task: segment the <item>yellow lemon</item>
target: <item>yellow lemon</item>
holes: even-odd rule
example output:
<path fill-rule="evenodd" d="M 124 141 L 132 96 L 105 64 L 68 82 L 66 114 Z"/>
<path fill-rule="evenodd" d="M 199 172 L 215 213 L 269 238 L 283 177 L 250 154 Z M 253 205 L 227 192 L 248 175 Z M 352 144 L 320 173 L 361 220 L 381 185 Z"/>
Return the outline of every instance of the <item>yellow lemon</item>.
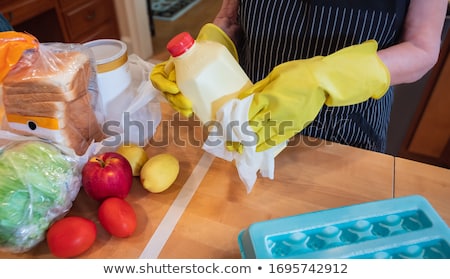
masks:
<path fill-rule="evenodd" d="M 179 160 L 172 155 L 167 153 L 162 153 L 149 158 L 142 168 L 140 174 L 140 179 L 142 184 L 145 189 L 153 193 L 159 193 L 169 188 L 177 178 L 179 171 Z"/>
<path fill-rule="evenodd" d="M 142 167 L 148 159 L 147 153 L 146 153 L 144 148 L 140 146 L 133 144 L 129 144 L 131 145 L 123 145 L 117 148 L 116 152 L 122 155 L 127 159 L 131 166 L 132 170 L 133 176 L 138 176 L 140 175 L 140 171 Z"/>

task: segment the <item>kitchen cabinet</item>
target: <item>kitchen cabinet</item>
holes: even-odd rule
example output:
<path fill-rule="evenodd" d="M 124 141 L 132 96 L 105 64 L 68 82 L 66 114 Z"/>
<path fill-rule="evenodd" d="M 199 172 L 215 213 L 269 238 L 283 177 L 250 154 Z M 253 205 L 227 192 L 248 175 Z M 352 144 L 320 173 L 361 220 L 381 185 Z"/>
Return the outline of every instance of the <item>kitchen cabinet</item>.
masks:
<path fill-rule="evenodd" d="M 425 87 L 421 101 L 415 113 L 399 155 L 402 157 L 447 168 L 450 168 L 450 77 L 450 32 L 448 32 L 443 42 L 439 59 L 432 71 L 427 84 Z"/>
<path fill-rule="evenodd" d="M 59 0 L 61 15 L 63 19 L 66 33 L 65 36 L 67 41 L 78 42 L 86 42 L 94 39 L 103 38 L 112 38 L 119 39 L 118 25 L 116 19 L 116 14 L 113 0 Z"/>
<path fill-rule="evenodd" d="M 117 21 L 115 8 L 113 0 L 30 0 L 12 1 L 0 0 L 0 11 L 9 21 L 16 31 L 27 32 L 37 37 L 39 41 L 44 42 L 54 41 L 83 43 L 91 40 L 104 38 L 119 39 L 120 37 Z"/>
<path fill-rule="evenodd" d="M 0 10 L 8 20 L 10 24 L 14 26 L 41 14 L 53 8 L 54 5 L 53 0 L 34 0 L 12 1 L 4 1 L 0 1 Z"/>

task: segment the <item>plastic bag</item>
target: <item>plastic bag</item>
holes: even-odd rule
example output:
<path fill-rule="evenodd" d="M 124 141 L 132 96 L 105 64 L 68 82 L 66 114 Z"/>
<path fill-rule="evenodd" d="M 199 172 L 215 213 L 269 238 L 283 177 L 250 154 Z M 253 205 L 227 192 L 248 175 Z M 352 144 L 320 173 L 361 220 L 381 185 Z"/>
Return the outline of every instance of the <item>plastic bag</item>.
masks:
<path fill-rule="evenodd" d="M 63 217 L 70 209 L 81 187 L 81 166 L 86 162 L 84 158 L 76 155 L 72 149 L 54 144 L 34 137 L 16 135 L 7 131 L 0 131 L 0 205 L 0 250 L 13 253 L 25 252 L 31 249 L 45 239 L 45 234 L 49 226 L 56 220 Z"/>
<path fill-rule="evenodd" d="M 152 85 L 148 77 L 154 65 L 141 59 L 138 55 L 132 54 L 128 57 L 129 67 L 132 79 L 130 85 L 114 99 L 108 102 L 109 108 L 105 108 L 105 120 L 103 126 L 103 131 L 107 137 L 102 142 L 98 143 L 98 150 L 105 151 L 114 149 L 123 144 L 135 144 L 141 146 L 145 146 L 154 134 L 161 121 L 161 113 L 160 102 L 158 98 L 159 93 Z"/>
<path fill-rule="evenodd" d="M 38 40 L 33 36 L 25 33 L 21 33 L 13 31 L 0 32 L 0 61 L 2 66 L 0 68 L 0 83 L 8 73 L 13 66 L 19 61 L 22 56 L 22 53 L 26 50 L 33 49 L 37 49 L 39 44 Z"/>
<path fill-rule="evenodd" d="M 90 49 L 80 44 L 52 43 L 40 43 L 37 47 L 24 50 L 21 57 L 11 68 L 2 81 L 2 97 L 4 113 L 4 124 L 2 128 L 21 135 L 32 135 L 61 145 L 65 145 L 75 150 L 78 155 L 84 154 L 93 141 L 101 141 L 104 137 L 101 126 L 104 116 L 101 106 L 98 106 L 99 98 L 95 67 L 93 55 Z M 18 44 L 11 35 L 9 42 L 10 43 Z M 7 60 L 11 58 L 8 53 L 1 58 Z M 21 34 L 17 33 L 17 37 L 21 38 Z M 3 45 L 8 43 L 3 39 Z"/>

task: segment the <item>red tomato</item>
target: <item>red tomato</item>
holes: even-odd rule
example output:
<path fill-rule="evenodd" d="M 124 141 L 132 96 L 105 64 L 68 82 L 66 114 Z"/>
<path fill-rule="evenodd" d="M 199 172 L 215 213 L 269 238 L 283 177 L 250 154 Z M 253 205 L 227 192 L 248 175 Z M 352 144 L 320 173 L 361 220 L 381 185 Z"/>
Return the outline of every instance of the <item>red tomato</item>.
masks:
<path fill-rule="evenodd" d="M 136 228 L 137 224 L 137 220 L 135 212 L 132 206 L 128 202 L 123 199 L 116 197 L 111 197 L 104 200 L 101 204 L 98 210 L 98 218 L 100 223 L 110 234 L 114 236 L 123 238 L 128 237 L 133 234 Z"/>
<path fill-rule="evenodd" d="M 75 257 L 85 252 L 92 246 L 95 241 L 97 232 L 96 226 L 94 222 L 86 218 L 74 216 L 70 216 L 61 219 L 52 224 L 48 230 L 46 235 L 48 247 L 53 255 L 60 258 L 70 258 Z"/>

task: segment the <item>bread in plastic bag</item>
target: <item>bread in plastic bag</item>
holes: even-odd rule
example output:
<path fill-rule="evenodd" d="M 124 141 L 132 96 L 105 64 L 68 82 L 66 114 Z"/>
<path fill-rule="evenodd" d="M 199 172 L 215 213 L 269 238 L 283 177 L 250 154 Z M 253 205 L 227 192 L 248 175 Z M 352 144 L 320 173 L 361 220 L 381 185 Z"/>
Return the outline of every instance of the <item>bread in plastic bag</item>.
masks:
<path fill-rule="evenodd" d="M 0 148 L 0 250 L 14 253 L 19 253 L 28 251 L 45 239 L 45 234 L 50 225 L 56 220 L 63 217 L 70 209 L 81 187 L 80 168 L 82 164 L 79 157 L 70 149 L 58 146 L 34 137 L 24 137 L 20 140 L 11 140 L 5 145 Z M 4 137 L 8 131 L 0 131 Z"/>
<path fill-rule="evenodd" d="M 23 51 L 21 58 L 11 68 L 2 81 L 2 99 L 4 107 L 5 120 L 7 129 L 22 135 L 33 135 L 74 149 L 78 155 L 82 155 L 93 141 L 101 141 L 104 137 L 101 126 L 103 121 L 103 112 L 98 100 L 98 90 L 94 58 L 90 49 L 82 44 L 54 43 L 40 43 L 37 47 Z"/>

